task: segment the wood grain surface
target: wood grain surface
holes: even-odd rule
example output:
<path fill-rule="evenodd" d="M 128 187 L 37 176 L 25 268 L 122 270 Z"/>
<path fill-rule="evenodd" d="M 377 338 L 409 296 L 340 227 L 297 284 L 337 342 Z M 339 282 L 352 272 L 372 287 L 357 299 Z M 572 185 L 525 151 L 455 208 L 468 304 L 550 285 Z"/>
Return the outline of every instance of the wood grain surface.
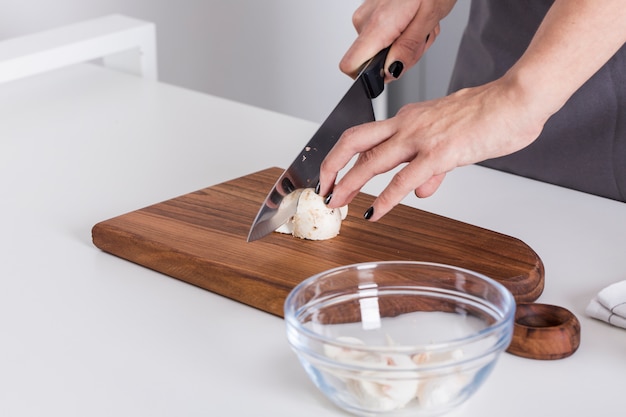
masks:
<path fill-rule="evenodd" d="M 278 167 L 265 170 L 203 189 L 100 222 L 93 227 L 92 236 L 95 246 L 108 253 L 278 316 L 283 316 L 283 302 L 292 288 L 307 277 L 331 268 L 352 263 L 386 260 L 411 260 L 444 263 L 477 271 L 501 282 L 513 293 L 517 302 L 533 302 L 540 296 L 544 285 L 544 270 L 542 261 L 532 249 L 519 239 L 403 205 L 398 206 L 377 223 L 362 220 L 362 214 L 369 206 L 374 197 L 361 193 L 353 200 L 339 236 L 326 241 L 309 241 L 282 234 L 274 233 L 249 244 L 246 240 L 249 229 L 266 195 L 282 172 Z"/>
<path fill-rule="evenodd" d="M 562 307 L 548 304 L 526 303 L 517 303 L 514 328 L 511 344 L 506 351 L 515 355 L 532 359 L 547 360 L 554 360 L 567 358 L 575 353 L 579 347 L 581 338 L 581 328 L 579 320 L 572 312 Z"/>

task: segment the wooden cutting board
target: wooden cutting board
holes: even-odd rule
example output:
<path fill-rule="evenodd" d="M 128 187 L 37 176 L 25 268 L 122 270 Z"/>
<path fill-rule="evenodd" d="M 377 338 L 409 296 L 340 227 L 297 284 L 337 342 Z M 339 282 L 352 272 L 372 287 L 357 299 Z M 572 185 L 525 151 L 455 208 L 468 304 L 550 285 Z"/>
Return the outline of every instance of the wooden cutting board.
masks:
<path fill-rule="evenodd" d="M 462 267 L 482 273 L 503 283 L 514 295 L 518 302 L 534 302 L 542 292 L 544 284 L 544 265 L 535 252 L 523 242 L 515 238 L 403 205 L 398 206 L 377 223 L 364 221 L 362 215 L 374 198 L 361 192 L 350 205 L 348 217 L 343 221 L 340 236 L 324 241 L 310 241 L 275 233 L 249 244 L 246 239 L 251 224 L 266 195 L 282 172 L 278 167 L 264 170 L 131 212 L 96 224 L 91 231 L 94 244 L 102 250 L 170 276 L 278 316 L 283 316 L 283 303 L 290 290 L 305 278 L 334 267 L 354 263 L 384 260 L 411 260 L 443 263 Z"/>

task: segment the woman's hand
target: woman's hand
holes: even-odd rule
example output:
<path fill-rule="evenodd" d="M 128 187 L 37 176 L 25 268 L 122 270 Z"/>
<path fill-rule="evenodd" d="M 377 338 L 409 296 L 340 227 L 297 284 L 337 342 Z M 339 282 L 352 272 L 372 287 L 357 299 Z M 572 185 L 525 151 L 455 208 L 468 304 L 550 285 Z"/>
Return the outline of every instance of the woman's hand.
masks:
<path fill-rule="evenodd" d="M 408 69 L 416 63 L 427 49 L 434 41 L 440 30 L 439 22 L 448 14 L 457 0 L 366 0 L 355 12 L 353 16 L 353 22 L 358 34 L 357 38 L 348 50 L 340 63 L 340 69 L 345 73 L 354 77 L 362 65 L 381 50 L 391 45 L 385 66 L 387 80 L 399 78 L 404 69 Z"/>
<path fill-rule="evenodd" d="M 327 195 L 332 191 L 329 207 L 338 207 L 349 203 L 365 183 L 375 176 L 407 163 L 395 175 L 390 183 L 376 199 L 366 218 L 375 221 L 388 212 L 412 191 L 419 197 L 426 197 L 435 192 L 447 172 L 455 168 L 517 151 L 528 145 L 539 135 L 547 118 L 543 113 L 532 114 L 523 96 L 517 94 L 516 85 L 505 78 L 482 86 L 466 89 L 445 97 L 432 101 L 408 104 L 401 109 L 396 116 L 386 120 L 356 126 L 346 131 L 320 166 L 320 194 Z M 356 154 L 360 155 L 354 165 L 332 189 L 338 173 Z"/>

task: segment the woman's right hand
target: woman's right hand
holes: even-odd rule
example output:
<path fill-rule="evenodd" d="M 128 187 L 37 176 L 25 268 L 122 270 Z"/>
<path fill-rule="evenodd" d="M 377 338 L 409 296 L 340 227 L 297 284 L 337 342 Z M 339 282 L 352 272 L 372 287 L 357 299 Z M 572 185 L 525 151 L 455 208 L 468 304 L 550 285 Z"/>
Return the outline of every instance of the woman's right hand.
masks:
<path fill-rule="evenodd" d="M 381 50 L 391 45 L 385 65 L 386 71 L 386 82 L 400 77 L 404 70 L 409 68 L 416 64 L 423 54 L 434 41 L 440 31 L 439 21 L 447 16 L 457 0 L 366 0 L 353 14 L 353 22 L 358 34 L 357 38 L 347 51 L 340 63 L 341 71 L 353 77 L 357 75 L 362 65 Z"/>

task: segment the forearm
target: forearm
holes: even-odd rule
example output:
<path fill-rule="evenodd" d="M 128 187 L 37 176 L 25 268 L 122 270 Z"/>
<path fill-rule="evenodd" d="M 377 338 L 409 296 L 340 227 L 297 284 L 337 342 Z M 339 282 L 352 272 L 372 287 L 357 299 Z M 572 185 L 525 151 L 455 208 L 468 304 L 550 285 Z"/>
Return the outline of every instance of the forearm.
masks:
<path fill-rule="evenodd" d="M 513 66 L 503 79 L 514 92 L 512 96 L 521 102 L 527 104 L 532 116 L 543 122 L 560 109 L 574 92 L 580 88 L 600 67 L 607 62 L 626 41 L 626 0 L 556 0 L 532 40 L 527 50 L 517 63 Z"/>

